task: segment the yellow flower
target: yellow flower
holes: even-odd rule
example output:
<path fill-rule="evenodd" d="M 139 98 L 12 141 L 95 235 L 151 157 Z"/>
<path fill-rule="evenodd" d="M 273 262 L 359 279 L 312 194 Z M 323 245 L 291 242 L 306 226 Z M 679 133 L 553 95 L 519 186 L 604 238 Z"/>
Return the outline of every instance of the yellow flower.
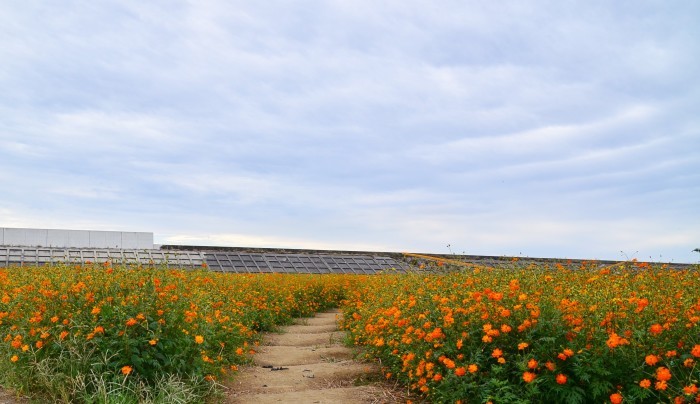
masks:
<path fill-rule="evenodd" d="M 10 360 L 12 361 L 10 362 L 16 362 L 20 359 L 19 358 L 17 355 L 13 355 Z"/>

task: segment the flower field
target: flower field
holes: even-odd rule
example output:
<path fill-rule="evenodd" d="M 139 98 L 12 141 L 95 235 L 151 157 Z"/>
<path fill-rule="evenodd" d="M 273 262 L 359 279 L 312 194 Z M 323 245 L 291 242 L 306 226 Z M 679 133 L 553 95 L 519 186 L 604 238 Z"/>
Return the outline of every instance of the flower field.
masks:
<path fill-rule="evenodd" d="M 202 402 L 218 395 L 219 382 L 249 360 L 260 340 L 260 333 L 326 308 L 342 307 L 350 342 L 359 345 L 368 358 L 380 361 L 387 378 L 399 381 L 430 402 L 492 403 L 559 402 L 565 403 L 648 402 L 700 403 L 700 281 L 697 270 L 674 270 L 630 262 L 629 266 L 600 269 L 585 265 L 577 269 L 535 267 L 485 268 L 474 266 L 450 272 L 441 267 L 418 273 L 371 276 L 339 275 L 225 274 L 202 270 L 175 270 L 152 267 L 126 267 L 107 264 L 1 268 L 0 282 L 0 384 L 47 400 L 72 402 Z"/>
<path fill-rule="evenodd" d="M 94 264 L 85 266 L 19 267 L 0 269 L 0 384 L 28 394 L 41 394 L 44 399 L 76 402 L 197 402 L 216 393 L 217 380 L 247 361 L 259 339 L 259 332 L 271 330 L 278 324 L 288 323 L 293 317 L 310 315 L 327 307 L 337 307 L 346 290 L 352 288 L 353 279 L 340 276 L 268 275 L 230 275 L 201 270 L 197 271 L 126 267 Z"/>
<path fill-rule="evenodd" d="M 389 275 L 375 278 L 350 293 L 344 307 L 345 326 L 356 344 L 364 346 L 369 357 L 380 358 L 387 378 L 396 379 L 422 394 L 431 402 L 521 403 L 534 402 L 579 403 L 664 402 L 683 403 L 700 402 L 700 279 L 696 270 L 672 270 L 631 262 L 629 268 L 598 269 L 583 267 L 575 270 L 541 267 L 492 269 L 475 267 L 454 272 L 438 274 Z"/>

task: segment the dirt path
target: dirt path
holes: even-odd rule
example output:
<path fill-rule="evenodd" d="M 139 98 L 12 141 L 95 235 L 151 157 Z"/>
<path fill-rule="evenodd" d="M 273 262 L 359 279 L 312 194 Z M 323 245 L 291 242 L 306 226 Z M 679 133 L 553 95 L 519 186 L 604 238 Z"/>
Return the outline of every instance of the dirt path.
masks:
<path fill-rule="evenodd" d="M 227 403 L 254 403 L 258 404 L 273 403 L 384 403 L 406 402 L 400 391 L 395 390 L 384 382 L 377 366 L 353 360 L 353 351 L 343 345 L 345 334 L 337 329 L 337 322 L 340 312 L 336 310 L 317 314 L 314 318 L 298 319 L 293 326 L 282 327 L 282 334 L 269 333 L 265 336 L 264 341 L 254 359 L 254 365 L 241 368 L 229 385 L 230 390 L 227 395 Z"/>

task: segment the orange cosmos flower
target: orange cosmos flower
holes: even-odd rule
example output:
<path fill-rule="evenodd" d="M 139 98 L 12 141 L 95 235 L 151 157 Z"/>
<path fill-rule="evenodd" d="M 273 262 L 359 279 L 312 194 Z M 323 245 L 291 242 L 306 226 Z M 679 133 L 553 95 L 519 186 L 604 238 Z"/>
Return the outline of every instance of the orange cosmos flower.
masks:
<path fill-rule="evenodd" d="M 475 364 L 470 364 L 467 369 L 471 373 L 476 373 L 478 370 L 478 366 Z"/>
<path fill-rule="evenodd" d="M 568 379 L 566 375 L 560 373 L 556 375 L 556 382 L 561 385 L 566 384 Z"/>
<path fill-rule="evenodd" d="M 134 369 L 130 366 L 126 365 L 121 368 L 121 373 L 124 375 L 129 375 L 133 370 Z"/>
<path fill-rule="evenodd" d="M 653 335 L 657 335 L 661 333 L 663 331 L 663 327 L 660 324 L 656 323 L 657 324 L 653 324 L 649 329 L 649 332 Z"/>
<path fill-rule="evenodd" d="M 672 376 L 670 371 L 668 368 L 664 367 L 658 367 L 656 371 L 656 379 L 660 381 L 666 381 L 670 380 Z"/>
<path fill-rule="evenodd" d="M 535 380 L 536 376 L 536 374 L 532 372 L 527 371 L 525 372 L 524 372 L 522 377 L 525 382 L 528 383 L 529 383 Z"/>
<path fill-rule="evenodd" d="M 11 362 L 17 362 L 19 359 L 20 358 L 16 355 L 14 355 L 10 358 Z"/>
<path fill-rule="evenodd" d="M 533 358 L 528 361 L 527 366 L 529 369 L 533 369 L 533 370 L 537 368 L 538 366 L 538 362 Z"/>
<path fill-rule="evenodd" d="M 205 341 L 204 340 L 203 336 L 199 335 L 198 335 L 196 336 L 195 337 L 195 341 L 197 344 L 201 344 Z"/>
<path fill-rule="evenodd" d="M 696 344 L 691 350 L 691 355 L 695 356 L 693 357 L 699 357 L 700 359 L 700 344 Z"/>
<path fill-rule="evenodd" d="M 465 375 L 466 373 L 466 369 L 463 367 L 458 367 L 460 368 L 456 368 L 455 371 L 454 370 L 456 376 L 460 376 L 460 377 Z"/>
<path fill-rule="evenodd" d="M 695 384 L 691 384 L 693 385 L 685 386 L 683 389 L 684 394 L 689 395 L 694 395 L 698 392 L 698 388 Z"/>
<path fill-rule="evenodd" d="M 498 348 L 497 348 L 493 350 L 491 355 L 492 357 L 497 358 L 501 357 L 503 354 L 502 350 L 501 350 Z"/>
<path fill-rule="evenodd" d="M 126 325 L 129 326 L 133 326 L 137 324 L 137 320 L 133 318 L 129 318 L 126 322 Z"/>
<path fill-rule="evenodd" d="M 645 363 L 650 366 L 653 366 L 657 364 L 660 358 L 656 355 L 650 354 L 645 357 Z"/>
<path fill-rule="evenodd" d="M 522 350 L 526 349 L 529 345 L 527 342 L 522 342 L 518 344 L 518 350 Z"/>
<path fill-rule="evenodd" d="M 620 337 L 617 333 L 613 332 L 610 336 L 606 343 L 608 347 L 612 349 L 618 347 L 616 346 L 626 345 L 630 343 L 627 339 Z"/>
<path fill-rule="evenodd" d="M 643 388 L 649 388 L 651 385 L 651 381 L 648 379 L 644 379 L 639 382 L 639 386 Z"/>
<path fill-rule="evenodd" d="M 612 404 L 619 404 L 623 402 L 623 396 L 619 393 L 612 393 L 609 398 Z"/>
<path fill-rule="evenodd" d="M 552 362 L 551 361 L 547 361 L 545 364 L 545 367 L 550 371 L 554 371 L 556 369 L 556 365 Z"/>

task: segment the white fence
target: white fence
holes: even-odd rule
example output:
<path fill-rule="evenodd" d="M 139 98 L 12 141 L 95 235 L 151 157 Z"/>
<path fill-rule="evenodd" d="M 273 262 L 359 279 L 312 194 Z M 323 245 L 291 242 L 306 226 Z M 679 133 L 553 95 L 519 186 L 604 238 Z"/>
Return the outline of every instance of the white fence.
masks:
<path fill-rule="evenodd" d="M 0 228 L 0 245 L 11 246 L 36 247 L 77 248 L 103 248 L 126 249 L 153 249 L 153 233 L 147 232 L 128 232 L 106 231 L 80 230 L 40 229 L 18 228 Z"/>

